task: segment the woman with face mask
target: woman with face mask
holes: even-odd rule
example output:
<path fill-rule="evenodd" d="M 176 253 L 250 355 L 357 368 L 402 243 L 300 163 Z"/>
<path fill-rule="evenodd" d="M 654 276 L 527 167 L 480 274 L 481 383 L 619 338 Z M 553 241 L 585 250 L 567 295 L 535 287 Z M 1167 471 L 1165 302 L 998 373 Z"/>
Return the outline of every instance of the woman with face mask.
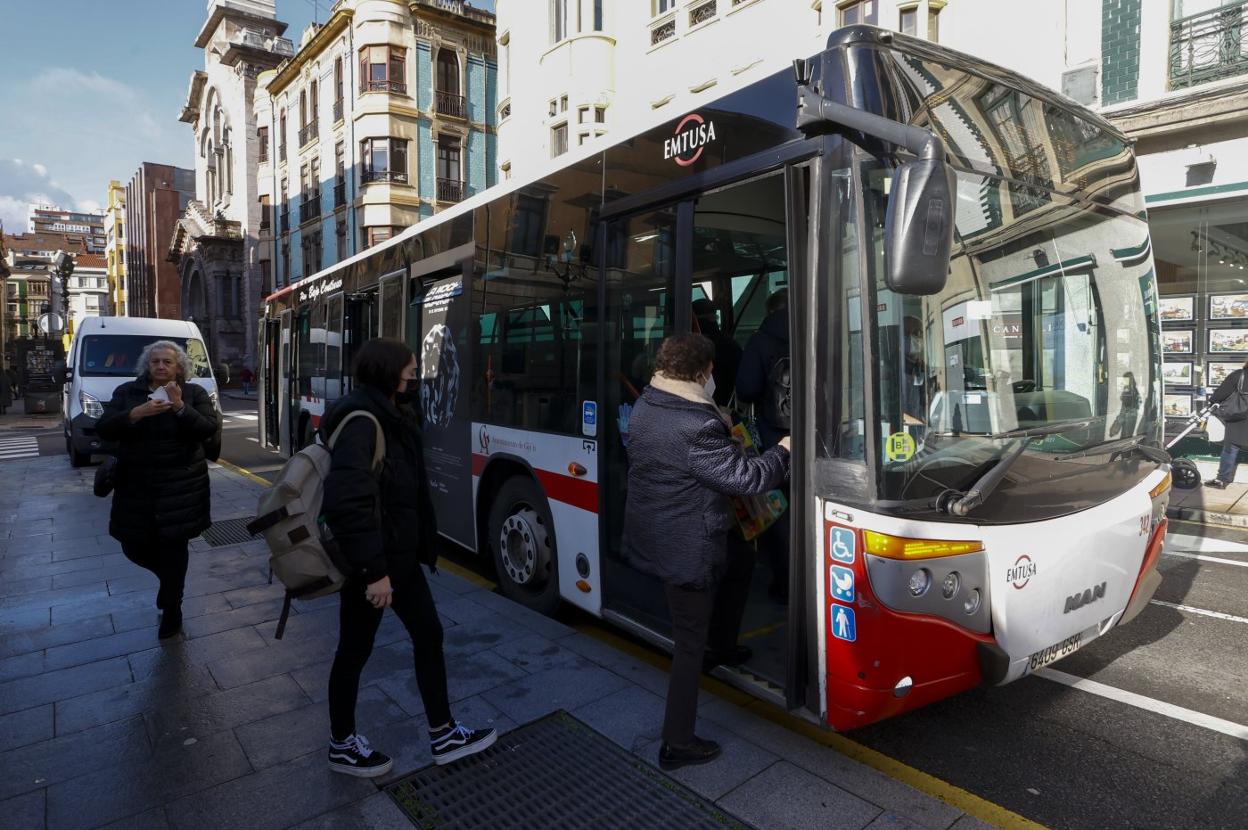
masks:
<path fill-rule="evenodd" d="M 674 651 L 659 758 L 664 770 L 711 761 L 721 753 L 717 743 L 699 738 L 694 733 L 699 675 L 707 647 L 730 654 L 735 648 L 742 609 L 732 602 L 716 603 L 716 593 L 726 589 L 725 577 L 731 566 L 728 548 L 732 516 L 729 497 L 763 494 L 785 481 L 789 468 L 789 438 L 785 436 L 760 456 L 747 457 L 731 435 L 731 423 L 712 398 L 714 343 L 700 333 L 673 335 L 662 342 L 655 361 L 656 372 L 635 406 L 630 417 L 629 463 L 623 551 L 632 566 L 663 581 L 672 621 Z"/>
<path fill-rule="evenodd" d="M 421 449 L 419 419 L 411 405 L 418 382 L 417 358 L 403 342 L 380 337 L 362 345 L 353 367 L 354 390 L 331 408 L 321 424 L 322 441 L 331 446 L 331 469 L 325 480 L 322 514 L 348 578 L 340 593 L 340 634 L 328 688 L 331 728 L 328 760 L 331 771 L 368 778 L 386 774 L 392 768 L 392 758 L 374 749 L 356 729 L 355 712 L 359 683 L 385 609 L 392 608 L 411 636 L 416 677 L 428 721 L 432 756 L 437 764 L 446 764 L 485 749 L 496 741 L 495 730 L 472 730 L 456 722 L 450 711 L 441 625 L 422 564 L 433 570 L 437 558 L 435 521 Z M 379 471 L 373 466 L 378 437 L 376 419 L 384 438 L 384 457 Z M 361 410 L 374 418 L 353 417 L 335 437 L 334 433 L 349 413 Z"/>

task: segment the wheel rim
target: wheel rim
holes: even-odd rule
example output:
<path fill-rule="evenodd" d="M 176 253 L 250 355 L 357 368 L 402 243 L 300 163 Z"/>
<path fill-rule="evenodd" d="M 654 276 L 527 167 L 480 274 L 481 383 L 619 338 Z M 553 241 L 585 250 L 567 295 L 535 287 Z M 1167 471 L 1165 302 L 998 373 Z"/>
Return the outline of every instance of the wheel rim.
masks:
<path fill-rule="evenodd" d="M 508 578 L 517 586 L 536 591 L 544 586 L 550 559 L 548 534 L 536 512 L 525 506 L 518 506 L 503 523 L 500 531 L 499 546 L 502 567 Z"/>

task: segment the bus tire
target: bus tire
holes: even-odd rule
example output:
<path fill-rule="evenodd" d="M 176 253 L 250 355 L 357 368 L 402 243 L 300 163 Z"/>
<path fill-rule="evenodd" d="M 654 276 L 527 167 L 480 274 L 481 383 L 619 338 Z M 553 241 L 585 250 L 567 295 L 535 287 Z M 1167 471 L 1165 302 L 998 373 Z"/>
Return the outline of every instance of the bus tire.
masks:
<path fill-rule="evenodd" d="M 67 453 L 69 457 L 72 468 L 80 468 L 85 467 L 91 462 L 91 456 L 89 453 L 85 454 L 76 452 L 71 439 L 67 437 L 66 442 Z"/>
<path fill-rule="evenodd" d="M 514 476 L 505 481 L 492 500 L 488 518 L 488 538 L 501 590 L 506 597 L 547 616 L 554 612 L 560 602 L 556 545 L 550 512 L 545 498 L 535 482 L 525 476 Z"/>

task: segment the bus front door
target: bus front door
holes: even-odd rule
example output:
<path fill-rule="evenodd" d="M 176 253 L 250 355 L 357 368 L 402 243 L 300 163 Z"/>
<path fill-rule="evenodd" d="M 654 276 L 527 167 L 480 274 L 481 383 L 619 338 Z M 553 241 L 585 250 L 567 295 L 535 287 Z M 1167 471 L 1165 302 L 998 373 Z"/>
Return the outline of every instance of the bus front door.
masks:
<path fill-rule="evenodd" d="M 260 414 L 263 421 L 261 427 L 264 444 L 268 447 L 279 448 L 281 432 L 279 423 L 281 404 L 281 393 L 280 384 L 282 376 L 279 361 L 281 334 L 281 324 L 279 320 L 266 319 L 262 330 L 264 338 L 262 346 L 262 374 L 264 387 L 260 392 L 263 401 Z"/>

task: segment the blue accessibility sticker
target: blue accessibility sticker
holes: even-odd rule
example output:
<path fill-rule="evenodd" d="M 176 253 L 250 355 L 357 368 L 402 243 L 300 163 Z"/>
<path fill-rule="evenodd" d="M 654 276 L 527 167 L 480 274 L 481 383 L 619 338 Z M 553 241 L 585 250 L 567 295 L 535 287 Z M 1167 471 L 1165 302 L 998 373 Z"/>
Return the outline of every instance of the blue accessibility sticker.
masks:
<path fill-rule="evenodd" d="M 835 565 L 830 566 L 829 583 L 833 599 L 843 602 L 852 604 L 855 600 L 854 573 L 851 569 Z"/>
<path fill-rule="evenodd" d="M 856 641 L 856 629 L 855 614 L 854 609 L 834 603 L 831 607 L 832 621 L 832 635 L 839 639 L 850 642 Z"/>
<path fill-rule="evenodd" d="M 582 428 L 583 436 L 596 436 L 597 426 L 597 407 L 596 402 L 592 401 L 583 401 Z"/>
<path fill-rule="evenodd" d="M 830 534 L 830 552 L 833 559 L 847 564 L 855 562 L 856 546 L 856 533 L 849 528 L 833 527 Z"/>

